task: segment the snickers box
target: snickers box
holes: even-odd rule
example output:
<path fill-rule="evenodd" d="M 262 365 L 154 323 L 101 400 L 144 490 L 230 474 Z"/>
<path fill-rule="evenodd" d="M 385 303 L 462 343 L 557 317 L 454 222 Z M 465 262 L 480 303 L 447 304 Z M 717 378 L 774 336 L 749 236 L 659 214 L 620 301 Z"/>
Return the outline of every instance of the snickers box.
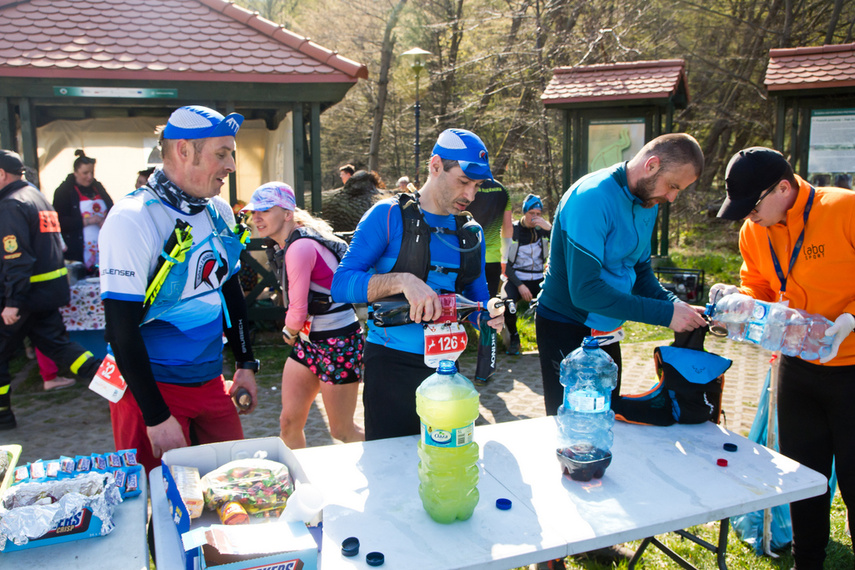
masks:
<path fill-rule="evenodd" d="M 164 453 L 162 472 L 167 498 L 175 527 L 183 545 L 184 566 L 188 570 L 316 570 L 319 546 L 304 523 L 287 523 L 274 519 L 269 522 L 255 519 L 244 525 L 222 525 L 217 514 L 205 508 L 201 517 L 191 520 L 169 469 L 170 465 L 196 467 L 202 476 L 234 460 L 260 457 L 286 465 L 294 482 L 309 483 L 307 477 L 292 451 L 277 437 L 271 437 L 225 442 L 174 449 Z"/>
<path fill-rule="evenodd" d="M 113 516 L 114 507 L 122 501 L 120 492 L 114 485 L 112 474 L 92 472 L 71 478 L 48 482 L 22 483 L 7 490 L 2 499 L 0 510 L 0 559 L 3 553 L 18 551 L 36 547 L 102 536 L 110 533 L 114 527 Z M 31 503 L 30 498 L 41 495 L 56 497 L 54 502 L 42 505 Z M 19 506 L 14 506 L 17 497 L 24 497 L 25 503 Z"/>
<path fill-rule="evenodd" d="M 40 537 L 31 539 L 26 543 L 19 546 L 10 540 L 6 541 L 5 548 L 0 554 L 2 560 L 2 552 L 13 552 L 41 546 L 73 541 L 85 538 L 98 537 L 104 535 L 103 520 L 94 514 L 90 507 L 83 507 L 69 517 L 59 520 L 53 527 Z"/>

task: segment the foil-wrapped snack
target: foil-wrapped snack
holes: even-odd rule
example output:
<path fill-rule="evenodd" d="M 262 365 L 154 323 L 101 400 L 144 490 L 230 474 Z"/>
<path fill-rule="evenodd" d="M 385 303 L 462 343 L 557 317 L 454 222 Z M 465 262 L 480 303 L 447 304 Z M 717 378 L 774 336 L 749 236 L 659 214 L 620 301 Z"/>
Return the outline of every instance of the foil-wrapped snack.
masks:
<path fill-rule="evenodd" d="M 112 473 L 91 472 L 71 478 L 42 482 L 22 483 L 10 489 L 5 495 L 0 506 L 0 552 L 5 549 L 7 541 L 11 540 L 17 545 L 26 544 L 30 539 L 39 538 L 55 527 L 59 522 L 73 517 L 84 508 L 89 508 L 102 522 L 101 535 L 109 534 L 114 527 L 112 516 L 115 506 L 122 501 L 121 493 L 114 483 L 114 477 Z"/>

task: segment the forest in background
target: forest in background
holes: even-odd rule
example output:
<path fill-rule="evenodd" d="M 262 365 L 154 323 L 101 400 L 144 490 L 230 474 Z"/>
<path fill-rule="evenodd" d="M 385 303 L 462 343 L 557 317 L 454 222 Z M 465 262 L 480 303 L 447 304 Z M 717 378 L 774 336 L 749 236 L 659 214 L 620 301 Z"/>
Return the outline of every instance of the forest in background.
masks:
<path fill-rule="evenodd" d="M 679 197 L 672 207 L 671 242 L 703 240 L 710 207 L 723 199 L 723 172 L 731 155 L 746 146 L 771 145 L 774 133 L 774 104 L 763 84 L 770 49 L 855 42 L 855 0 L 417 0 L 236 0 L 238 4 L 369 67 L 369 77 L 352 88 L 344 100 L 321 115 L 323 188 L 339 186 L 337 167 L 346 163 L 377 171 L 390 187 L 401 175 L 413 176 L 415 77 L 408 63 L 400 55 L 414 46 L 431 52 L 420 78 L 422 183 L 427 159 L 438 132 L 450 127 L 468 128 L 481 136 L 490 152 L 494 175 L 516 194 L 541 193 L 551 210 L 565 189 L 561 187 L 562 124 L 560 111 L 544 109 L 540 98 L 556 67 L 677 58 L 686 59 L 690 104 L 674 116 L 674 132 L 688 132 L 700 141 L 708 164 L 694 191 Z"/>

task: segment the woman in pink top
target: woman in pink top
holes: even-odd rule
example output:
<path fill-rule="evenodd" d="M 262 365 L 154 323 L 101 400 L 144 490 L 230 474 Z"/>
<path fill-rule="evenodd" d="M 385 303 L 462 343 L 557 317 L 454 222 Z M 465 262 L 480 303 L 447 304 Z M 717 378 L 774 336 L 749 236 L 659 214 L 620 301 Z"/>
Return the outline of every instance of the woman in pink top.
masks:
<path fill-rule="evenodd" d="M 242 211 L 252 211 L 252 221 L 260 235 L 273 242 L 268 250 L 270 261 L 279 278 L 287 313 L 283 333 L 284 341 L 293 347 L 283 370 L 282 383 L 282 412 L 280 416 L 280 438 L 291 448 L 303 448 L 306 444 L 304 428 L 312 402 L 320 390 L 329 421 L 331 436 L 343 442 L 364 441 L 364 430 L 353 421 L 362 371 L 363 341 L 359 322 L 351 304 L 333 303 L 330 292 L 333 274 L 347 247 L 346 243 L 335 236 L 327 223 L 296 207 L 293 190 L 284 182 L 271 182 L 259 187 Z"/>

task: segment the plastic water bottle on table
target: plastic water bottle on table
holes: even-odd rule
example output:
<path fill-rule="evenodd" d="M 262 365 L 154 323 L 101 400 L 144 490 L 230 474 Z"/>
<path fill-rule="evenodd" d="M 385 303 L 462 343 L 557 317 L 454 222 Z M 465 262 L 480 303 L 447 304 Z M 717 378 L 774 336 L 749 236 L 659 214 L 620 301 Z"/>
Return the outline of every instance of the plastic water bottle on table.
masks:
<path fill-rule="evenodd" d="M 418 472 L 420 482 L 419 493 L 426 511 L 436 522 L 448 524 L 458 520 L 466 520 L 471 517 L 479 500 L 477 485 L 479 480 L 479 446 L 474 441 L 474 422 L 479 414 L 479 394 L 470 381 L 457 371 L 455 364 L 448 360 L 442 360 L 436 373 L 423 381 L 416 391 L 416 409 L 421 421 L 421 436 L 418 446 L 419 463 Z"/>
<path fill-rule="evenodd" d="M 564 402 L 558 409 L 559 441 L 557 455 L 563 471 L 575 480 L 584 481 L 602 477 L 612 458 L 611 449 L 613 438 L 612 428 L 615 416 L 611 408 L 611 394 L 617 383 L 617 366 L 612 358 L 600 348 L 597 337 L 585 337 L 582 344 L 562 361 L 560 368 L 560 380 L 564 388 Z"/>

